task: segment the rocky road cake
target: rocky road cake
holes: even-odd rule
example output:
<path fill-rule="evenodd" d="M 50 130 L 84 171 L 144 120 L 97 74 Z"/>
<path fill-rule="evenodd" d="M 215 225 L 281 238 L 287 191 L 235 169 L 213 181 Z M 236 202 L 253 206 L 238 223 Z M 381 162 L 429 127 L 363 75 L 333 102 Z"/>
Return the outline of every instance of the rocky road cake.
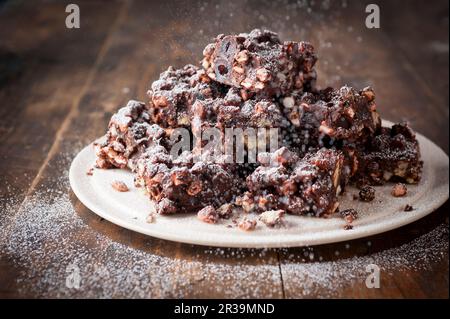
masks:
<path fill-rule="evenodd" d="M 280 225 L 284 213 L 327 217 L 339 211 L 339 196 L 348 184 L 354 184 L 373 200 L 375 193 L 368 185 L 376 185 L 388 182 L 416 183 L 420 181 L 422 165 L 418 143 L 413 132 L 406 123 L 397 124 L 390 128 L 382 128 L 381 119 L 375 104 L 375 93 L 371 88 L 357 89 L 346 86 L 320 90 L 315 87 L 317 55 L 312 45 L 306 42 L 282 42 L 275 32 L 256 29 L 248 33 L 233 35 L 220 35 L 204 49 L 201 65 L 187 65 L 179 69 L 169 67 L 151 86 L 148 92 L 149 102 L 131 101 L 112 116 L 104 143 L 97 145 L 97 167 L 106 169 L 115 168 L 127 168 L 134 172 L 136 186 L 142 188 L 155 203 L 158 214 L 197 213 L 200 220 L 211 224 L 235 214 L 260 213 L 260 220 L 269 226 Z M 257 140 L 248 134 L 243 136 L 245 148 L 244 161 L 239 161 L 236 154 L 227 154 L 223 144 L 228 129 L 255 130 L 277 130 L 277 149 L 259 148 L 256 161 L 251 161 L 252 155 L 250 148 L 261 143 L 260 135 Z M 202 134 L 214 128 L 219 132 L 213 158 L 207 146 L 213 140 L 202 138 Z M 246 218 L 240 228 L 246 230 L 254 229 L 256 221 Z M 188 139 L 188 149 L 183 148 L 174 153 L 173 148 L 184 139 Z M 181 129 L 185 129 L 183 138 L 174 136 Z"/>

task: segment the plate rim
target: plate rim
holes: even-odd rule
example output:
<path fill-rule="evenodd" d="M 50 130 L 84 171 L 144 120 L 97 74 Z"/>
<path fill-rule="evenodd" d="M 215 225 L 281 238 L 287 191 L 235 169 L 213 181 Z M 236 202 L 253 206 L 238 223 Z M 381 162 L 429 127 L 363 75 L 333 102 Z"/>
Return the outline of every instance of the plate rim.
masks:
<path fill-rule="evenodd" d="M 397 221 L 379 228 L 373 227 L 377 224 L 360 225 L 351 231 L 346 231 L 337 236 L 329 236 L 324 238 L 321 236 L 315 236 L 306 241 L 292 238 L 292 234 L 283 240 L 277 239 L 283 236 L 274 236 L 258 237 L 257 240 L 266 239 L 261 242 L 254 242 L 255 236 L 252 241 L 242 242 L 242 237 L 236 238 L 240 241 L 222 242 L 215 242 L 213 239 L 200 236 L 193 239 L 184 235 L 179 235 L 175 232 L 163 232 L 155 228 L 145 228 L 139 221 L 120 218 L 114 214 L 108 213 L 107 209 L 100 207 L 80 190 L 82 182 L 78 180 L 79 173 L 76 169 L 84 153 L 91 151 L 92 143 L 90 143 L 79 152 L 74 158 L 71 163 L 69 171 L 69 180 L 71 189 L 83 205 L 97 215 L 119 226 L 151 237 L 188 244 L 217 247 L 244 248 L 275 248 L 298 247 L 310 246 L 348 241 L 354 239 L 363 238 L 390 231 L 414 222 L 430 214 L 444 204 L 449 199 L 449 192 L 443 193 L 432 201 L 418 213 L 394 220 Z M 416 132 L 416 136 L 428 143 L 438 150 L 446 159 L 448 168 L 449 157 L 439 146 L 424 136 Z M 383 126 L 390 126 L 394 124 L 389 121 L 383 120 Z M 449 182 L 447 177 L 447 190 Z"/>

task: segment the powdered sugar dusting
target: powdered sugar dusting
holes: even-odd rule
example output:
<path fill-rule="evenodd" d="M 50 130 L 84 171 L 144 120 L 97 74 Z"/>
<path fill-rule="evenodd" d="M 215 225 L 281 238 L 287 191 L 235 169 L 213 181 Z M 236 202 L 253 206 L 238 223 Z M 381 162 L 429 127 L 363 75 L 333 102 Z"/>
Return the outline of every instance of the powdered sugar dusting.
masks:
<path fill-rule="evenodd" d="M 353 282 L 364 282 L 366 277 L 365 268 L 369 263 L 377 264 L 383 272 L 391 273 L 403 269 L 418 271 L 428 268 L 430 264 L 448 258 L 448 227 L 444 224 L 402 246 L 366 256 L 343 259 L 336 261 L 323 261 L 319 249 L 309 248 L 295 250 L 199 248 L 197 254 L 186 260 L 138 249 L 116 242 L 91 227 L 76 213 L 68 194 L 67 171 L 57 184 L 59 189 L 37 193 L 25 201 L 18 213 L 12 214 L 19 204 L 10 198 L 2 198 L 2 206 L 0 242 L 0 253 L 8 256 L 21 271 L 17 284 L 22 294 L 36 293 L 43 297 L 174 297 L 207 296 L 208 290 L 228 298 L 243 297 L 280 297 L 280 269 L 276 260 L 264 266 L 247 260 L 267 257 L 279 253 L 282 257 L 281 271 L 287 291 L 296 291 L 305 296 L 314 296 L 320 292 L 319 297 L 334 296 L 336 291 Z M 74 266 L 79 270 L 81 280 L 79 289 L 67 288 L 66 281 Z M 265 283 L 274 283 L 273 291 L 263 287 Z M 226 287 L 214 282 L 231 282 Z M 217 257 L 224 262 L 217 262 Z"/>

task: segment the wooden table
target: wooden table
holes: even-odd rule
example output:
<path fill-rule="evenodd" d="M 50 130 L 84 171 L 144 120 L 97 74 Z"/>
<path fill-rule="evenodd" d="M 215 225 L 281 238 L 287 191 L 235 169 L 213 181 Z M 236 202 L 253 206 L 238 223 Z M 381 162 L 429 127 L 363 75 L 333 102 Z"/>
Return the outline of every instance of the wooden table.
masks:
<path fill-rule="evenodd" d="M 405 245 L 443 224 L 448 229 L 448 203 L 424 219 L 391 232 L 369 238 L 307 249 L 261 250 L 220 250 L 157 240 L 125 230 L 99 218 L 88 210 L 75 198 L 67 185 L 67 169 L 73 154 L 104 132 L 111 114 L 130 98 L 145 100 L 145 93 L 151 82 L 169 65 L 179 66 L 200 61 L 203 46 L 216 34 L 247 31 L 254 27 L 267 27 L 276 31 L 285 39 L 307 39 L 313 43 L 320 55 L 318 69 L 320 86 L 349 84 L 360 88 L 370 84 L 376 91 L 378 108 L 383 117 L 395 121 L 408 119 L 416 130 L 433 140 L 448 153 L 448 1 L 376 1 L 381 9 L 381 29 L 367 29 L 364 24 L 366 16 L 364 4 L 351 1 L 318 1 L 311 7 L 288 1 L 261 4 L 257 1 L 232 2 L 224 1 L 205 2 L 165 1 L 159 4 L 145 1 L 80 1 L 81 29 L 65 28 L 65 3 L 56 1 L 12 2 L 0 3 L 0 206 L 3 216 L 9 214 L 0 224 L 3 235 L 19 214 L 27 214 L 31 199 L 46 192 L 67 194 L 83 227 L 75 225 L 59 238 L 52 237 L 48 246 L 38 246 L 35 265 L 20 260 L 30 260 L 20 249 L 24 243 L 12 246 L 11 242 L 0 242 L 0 247 L 15 247 L 15 250 L 0 248 L 0 297 L 81 297 L 103 295 L 113 297 L 245 297 L 307 298 L 322 297 L 357 298 L 448 297 L 448 247 L 441 252 L 442 258 L 430 261 L 424 270 L 419 267 L 395 267 L 381 275 L 381 289 L 367 289 L 363 277 L 349 276 L 338 269 L 353 257 L 370 258 Z M 54 277 L 65 271 L 73 252 L 63 255 L 55 248 L 59 239 L 64 243 L 64 237 L 83 248 L 83 267 L 96 262 L 117 271 L 112 254 L 123 253 L 122 260 L 130 249 L 152 267 L 153 280 L 139 291 L 122 289 L 122 285 L 112 280 L 121 274 L 108 275 L 103 282 L 109 289 L 107 293 L 92 280 L 82 281 L 80 290 L 54 286 Z M 314 286 L 314 278 L 308 278 L 309 287 L 299 279 L 296 266 L 312 266 L 310 274 L 327 275 L 339 284 L 324 284 L 324 278 L 317 278 L 322 285 Z M 301 258 L 312 252 L 321 259 Z M 104 242 L 115 248 L 114 252 L 105 251 Z M 328 270 L 320 270 L 321 264 L 330 266 Z M 164 263 L 158 268 L 151 260 Z M 448 231 L 442 235 L 448 240 Z"/>

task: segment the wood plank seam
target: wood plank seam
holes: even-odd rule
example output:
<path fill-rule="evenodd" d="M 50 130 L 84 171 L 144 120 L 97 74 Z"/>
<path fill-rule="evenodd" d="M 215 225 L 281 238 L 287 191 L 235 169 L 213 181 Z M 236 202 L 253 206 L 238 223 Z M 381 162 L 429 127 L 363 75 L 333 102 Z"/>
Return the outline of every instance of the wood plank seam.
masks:
<path fill-rule="evenodd" d="M 277 258 L 279 270 L 279 274 L 281 283 L 282 297 L 284 299 L 286 299 L 286 294 L 285 290 L 283 277 L 281 263 L 281 259 L 280 252 L 278 249 L 276 253 L 277 254 Z"/>

